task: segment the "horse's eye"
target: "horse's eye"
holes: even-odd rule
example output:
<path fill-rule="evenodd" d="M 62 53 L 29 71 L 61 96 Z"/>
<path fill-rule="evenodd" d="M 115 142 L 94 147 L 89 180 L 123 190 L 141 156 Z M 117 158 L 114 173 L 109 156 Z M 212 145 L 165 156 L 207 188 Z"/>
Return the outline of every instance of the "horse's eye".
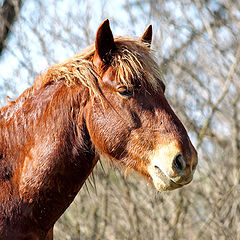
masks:
<path fill-rule="evenodd" d="M 117 89 L 119 90 L 117 90 L 120 95 L 125 97 L 129 97 L 133 95 L 133 91 L 126 87 L 126 86 L 122 86 Z"/>

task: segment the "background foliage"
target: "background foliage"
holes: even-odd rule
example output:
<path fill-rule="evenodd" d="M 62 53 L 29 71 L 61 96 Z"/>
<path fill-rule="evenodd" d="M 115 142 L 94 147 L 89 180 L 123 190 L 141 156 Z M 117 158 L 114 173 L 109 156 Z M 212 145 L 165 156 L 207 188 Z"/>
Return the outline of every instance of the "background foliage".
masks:
<path fill-rule="evenodd" d="M 165 80 L 167 98 L 186 127 L 199 153 L 199 163 L 194 180 L 190 185 L 172 192 L 158 193 L 140 177 L 134 174 L 126 178 L 117 170 L 106 163 L 98 164 L 90 181 L 86 184 L 70 207 L 55 226 L 55 239 L 184 239 L 204 239 L 233 240 L 240 239 L 240 85 L 239 81 L 240 39 L 240 2 L 236 0 L 184 0 L 180 1 L 168 0 L 135 0 L 113 1 L 102 0 L 42 1 L 25 0 L 19 16 L 6 43 L 0 59 L 0 90 L 1 104 L 4 105 L 6 94 L 14 98 L 33 82 L 35 76 L 52 64 L 62 61 L 78 52 L 88 45 L 93 43 L 98 25 L 106 18 L 110 19 L 114 35 L 140 36 L 148 24 L 152 23 L 154 32 L 153 43 Z M 96 182 L 96 189 L 92 182 Z"/>

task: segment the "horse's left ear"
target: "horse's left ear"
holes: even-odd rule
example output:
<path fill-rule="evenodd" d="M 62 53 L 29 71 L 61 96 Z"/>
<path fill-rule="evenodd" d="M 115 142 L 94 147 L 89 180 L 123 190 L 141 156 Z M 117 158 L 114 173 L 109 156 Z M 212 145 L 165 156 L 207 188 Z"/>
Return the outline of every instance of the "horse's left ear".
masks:
<path fill-rule="evenodd" d="M 142 36 L 137 40 L 148 44 L 149 44 L 149 48 L 151 46 L 152 38 L 152 25 L 149 25 L 146 29 Z"/>
<path fill-rule="evenodd" d="M 95 50 L 93 62 L 95 66 L 100 67 L 101 67 L 105 64 L 108 64 L 111 59 L 111 51 L 115 49 L 115 45 L 113 36 L 112 32 L 110 28 L 109 21 L 107 18 L 100 26 L 98 29 L 95 42 Z"/>

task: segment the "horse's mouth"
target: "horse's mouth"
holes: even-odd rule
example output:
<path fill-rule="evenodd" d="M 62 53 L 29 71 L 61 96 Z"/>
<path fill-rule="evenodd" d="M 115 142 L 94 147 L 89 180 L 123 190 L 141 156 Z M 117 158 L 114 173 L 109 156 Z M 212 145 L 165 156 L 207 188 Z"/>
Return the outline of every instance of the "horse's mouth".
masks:
<path fill-rule="evenodd" d="M 154 166 L 154 169 L 152 169 L 151 174 L 152 172 L 151 176 L 154 184 L 157 190 L 161 191 L 172 190 L 179 188 L 186 184 L 180 184 L 175 182 L 161 170 L 158 166 Z"/>

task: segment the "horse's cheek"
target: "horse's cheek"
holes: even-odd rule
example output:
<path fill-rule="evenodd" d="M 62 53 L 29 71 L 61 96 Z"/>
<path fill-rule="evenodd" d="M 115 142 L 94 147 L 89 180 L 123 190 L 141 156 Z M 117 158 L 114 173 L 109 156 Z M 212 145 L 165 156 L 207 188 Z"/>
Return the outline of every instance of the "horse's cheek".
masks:
<path fill-rule="evenodd" d="M 114 149 L 119 148 L 119 144 L 127 137 L 124 135 L 123 126 L 121 126 L 121 123 L 117 117 L 109 111 L 108 111 L 104 113 L 100 110 L 90 113 L 88 116 L 87 123 L 87 127 L 89 132 L 90 138 L 92 142 L 95 146 L 97 150 L 110 156 L 111 156 Z"/>
<path fill-rule="evenodd" d="M 103 114 L 102 116 L 101 110 L 97 111 L 90 111 L 87 113 L 86 120 L 87 129 L 89 133 L 90 139 L 91 141 L 97 149 L 97 150 L 102 151 L 106 151 L 105 140 L 106 142 L 106 137 L 107 133 L 106 132 L 107 130 L 105 126 L 104 119 Z"/>

